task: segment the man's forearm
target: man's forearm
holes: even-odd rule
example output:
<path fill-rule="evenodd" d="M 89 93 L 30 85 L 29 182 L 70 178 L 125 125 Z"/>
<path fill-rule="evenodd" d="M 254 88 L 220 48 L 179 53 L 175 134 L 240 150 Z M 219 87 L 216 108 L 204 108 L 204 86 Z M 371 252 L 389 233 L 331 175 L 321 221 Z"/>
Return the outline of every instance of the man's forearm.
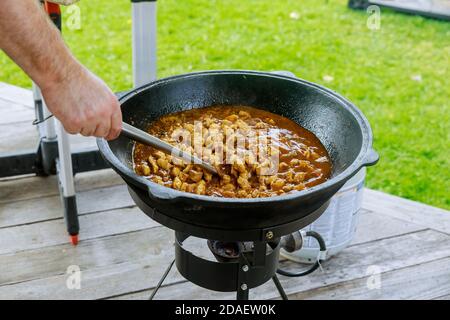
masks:
<path fill-rule="evenodd" d="M 65 45 L 58 31 L 51 21 L 46 17 L 45 13 L 37 0 L 2 0 L 0 11 L 0 48 L 8 54 L 41 88 L 59 83 L 74 75 L 73 73 L 78 73 L 83 69 L 79 63 L 75 60 L 68 49 Z"/>

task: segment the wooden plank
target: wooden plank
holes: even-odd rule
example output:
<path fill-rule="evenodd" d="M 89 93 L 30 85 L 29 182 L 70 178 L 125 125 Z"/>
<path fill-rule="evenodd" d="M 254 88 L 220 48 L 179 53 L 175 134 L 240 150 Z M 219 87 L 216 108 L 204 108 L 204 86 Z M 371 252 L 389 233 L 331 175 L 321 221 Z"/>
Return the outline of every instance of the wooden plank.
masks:
<path fill-rule="evenodd" d="M 2 204 L 0 207 L 0 229 L 17 225 L 34 223 L 48 220 L 57 219 L 62 216 L 62 207 L 59 195 L 42 198 L 19 201 Z M 360 215 L 357 229 L 354 240 L 351 244 L 357 244 L 376 240 L 397 235 L 422 230 L 424 228 L 404 221 L 366 211 Z M 77 192 L 77 204 L 80 215 L 89 213 L 134 206 L 134 202 L 131 198 L 125 185 L 118 185 L 109 187 L 85 191 Z"/>
<path fill-rule="evenodd" d="M 0 128 L 2 128 L 1 125 L 5 124 L 21 122 L 25 122 L 31 124 L 35 117 L 34 111 L 28 107 L 13 102 L 2 100 L 0 96 L 0 115 L 1 113 L 0 122 Z"/>
<path fill-rule="evenodd" d="M 154 260 L 159 256 L 164 259 L 173 257 L 172 245 L 173 241 L 173 231 L 157 226 L 151 228 L 119 235 L 82 241 L 76 248 L 69 243 L 10 254 L 0 255 L 0 264 L 2 268 L 0 275 L 0 286 L 63 274 L 69 265 L 78 265 L 83 271 L 133 261 L 139 261 L 143 258 L 151 256 Z"/>
<path fill-rule="evenodd" d="M 323 272 L 318 271 L 306 277 L 296 278 L 280 277 L 280 281 L 289 295 L 294 293 L 366 277 L 369 267 L 377 266 L 382 273 L 400 269 L 440 259 L 450 257 L 450 237 L 444 234 L 430 230 L 419 232 L 353 246 L 348 248 L 333 258 L 323 263 Z M 172 280 L 167 280 L 157 296 L 158 299 L 232 299 L 235 295 L 231 293 L 222 293 L 206 290 L 187 282 L 183 282 L 175 285 L 169 285 Z M 272 282 L 268 282 L 262 286 L 250 291 L 251 299 L 271 299 L 279 297 Z M 143 291 L 121 296 L 115 299 L 146 299 L 152 290 Z M 291 270 L 297 270 L 300 265 L 290 262 L 285 262 L 282 267 Z M 172 276 L 177 277 L 175 271 Z M 178 281 L 183 279 L 176 277 Z"/>
<path fill-rule="evenodd" d="M 442 296 L 432 299 L 435 300 L 450 300 L 450 293 L 449 295 Z"/>
<path fill-rule="evenodd" d="M 358 219 L 356 231 L 353 239 L 351 245 L 354 245 L 400 235 L 424 230 L 427 228 L 402 220 L 398 219 L 376 212 L 366 210 L 362 210 Z"/>
<path fill-rule="evenodd" d="M 0 136 L 0 153 L 9 153 L 13 152 L 17 150 L 30 150 L 36 149 L 38 141 L 38 133 L 36 127 L 31 124 L 31 122 L 18 122 L 20 123 L 4 124 L 1 125 Z"/>
<path fill-rule="evenodd" d="M 33 177 L 35 176 L 19 179 L 15 178 L 15 179 L 0 181 L 0 204 L 22 200 L 40 198 L 59 194 L 56 176 L 42 177 Z M 97 171 L 81 173 L 75 176 L 76 190 L 79 191 L 90 190 L 103 187 L 121 184 L 125 183 L 111 168 Z"/>
<path fill-rule="evenodd" d="M 0 119 L 0 153 L 5 152 L 13 152 L 19 148 L 21 150 L 34 149 L 38 140 L 36 128 L 30 124 L 35 119 L 34 104 L 31 90 L 21 88 L 3 83 L 0 89 L 0 111 L 2 115 Z M 70 142 L 72 146 L 72 151 L 76 151 L 94 147 L 96 147 L 96 142 L 94 137 L 87 138 L 80 135 L 70 135 Z"/>
<path fill-rule="evenodd" d="M 33 249 L 38 248 L 63 244 L 68 243 L 68 238 L 63 218 L 40 223 L 0 229 L 0 254 L 5 254 Z M 125 233 L 137 230 L 147 229 L 158 224 L 149 218 L 137 208 L 129 208 L 106 211 L 80 216 L 79 220 L 81 229 L 80 240 L 92 239 L 117 234 Z"/>
<path fill-rule="evenodd" d="M 364 195 L 363 208 L 371 211 L 378 212 L 406 221 L 446 233 L 450 235 L 450 211 L 434 207 L 428 205 L 391 195 L 378 191 L 366 189 Z"/>
<path fill-rule="evenodd" d="M 79 246 L 75 249 L 66 243 L 61 245 L 29 250 L 7 255 L 0 255 L 0 265 L 5 266 L 5 271 L 0 277 L 0 284 L 18 282 L 60 274 L 61 270 L 72 264 L 77 264 L 83 267 L 83 270 L 107 265 L 109 260 L 101 255 L 108 255 L 113 263 L 123 262 L 123 260 L 132 261 L 137 257 L 133 256 L 134 248 L 139 247 L 139 243 L 147 241 L 147 247 L 158 251 L 163 245 L 159 242 L 158 238 L 152 240 L 151 236 L 155 231 L 148 232 L 144 230 L 114 237 L 109 237 L 85 241 L 81 242 Z M 199 241 L 191 243 L 188 239 L 185 244 L 191 248 L 202 248 L 201 252 L 204 257 L 212 257 L 209 251 L 206 247 L 206 241 Z M 362 234 L 370 234 L 371 224 L 363 223 L 360 229 Z M 400 224 L 398 232 L 409 232 L 410 228 L 402 229 Z M 19 265 L 22 267 L 17 269 L 8 266 Z M 372 219 L 373 223 L 378 224 L 379 221 Z M 366 214 L 361 218 L 364 222 L 364 216 L 370 216 Z M 387 219 L 393 219 L 388 216 Z"/>
<path fill-rule="evenodd" d="M 4 100 L 24 105 L 30 108 L 34 108 L 33 95 L 31 90 L 18 87 L 10 84 L 2 83 L 2 86 L 0 86 L 0 97 Z"/>
<path fill-rule="evenodd" d="M 60 269 L 56 275 L 46 278 L 0 286 L 0 299 L 89 299 L 101 298 L 106 296 L 124 293 L 134 289 L 146 288 L 155 285 L 161 276 L 161 270 L 165 268 L 173 257 L 174 253 L 171 244 L 173 240 L 173 232 L 163 227 L 158 227 L 144 232 L 151 235 L 151 239 L 145 238 L 145 234 L 141 233 L 138 237 L 132 238 L 128 242 L 125 234 L 122 238 L 111 237 L 99 239 L 72 249 L 58 265 Z M 69 290 L 66 285 L 67 277 L 65 273 L 70 263 L 80 266 L 82 272 L 81 277 L 81 290 Z M 95 263 L 96 268 L 84 269 L 90 264 Z M 100 266 L 104 262 L 112 262 L 112 265 Z M 92 260 L 92 254 L 98 254 L 98 259 Z M 136 259 L 127 259 L 129 250 L 133 251 L 128 255 Z M 133 248 L 134 240 L 140 239 Z M 173 282 L 172 276 L 167 280 Z M 68 257 L 72 252 L 75 256 Z M 114 258 L 117 253 L 119 255 L 117 259 Z M 44 258 L 41 262 L 46 264 Z M 137 235 L 137 233 L 127 235 Z"/>
<path fill-rule="evenodd" d="M 0 228 L 4 228 L 23 224 L 27 224 L 60 218 L 62 217 L 63 211 L 61 200 L 59 195 L 40 198 L 36 198 L 19 201 L 4 203 L 0 205 Z M 95 212 L 135 206 L 131 198 L 125 185 L 122 184 L 113 186 L 78 192 L 76 196 L 77 202 L 77 206 L 79 215 Z"/>
<path fill-rule="evenodd" d="M 321 287 L 311 290 L 295 293 L 289 296 L 290 299 L 333 299 L 346 300 L 350 299 L 367 300 L 384 299 L 417 300 L 428 300 L 445 295 L 450 293 L 450 258 L 446 258 L 386 273 L 379 274 L 380 288 L 368 286 L 373 283 L 372 276 L 368 276 L 350 281 Z"/>
<path fill-rule="evenodd" d="M 60 262 L 64 264 L 68 263 L 65 256 L 60 257 L 61 246 L 54 246 L 49 248 L 48 247 L 16 253 L 8 256 L 0 256 L 0 265 L 7 266 L 12 264 L 23 266 L 20 270 L 20 274 L 29 273 L 35 277 L 42 277 L 50 275 L 54 272 L 54 267 L 59 268 Z M 90 192 L 83 192 L 78 195 L 84 195 L 89 196 L 92 200 L 96 198 L 101 205 L 119 205 L 116 201 L 124 195 L 123 201 L 131 201 L 124 186 L 115 186 L 109 188 L 101 189 L 97 189 Z M 375 225 L 381 225 L 381 221 L 385 218 L 371 214 L 367 212 L 361 215 L 361 225 L 359 229 L 361 233 L 360 239 L 362 244 L 365 235 L 370 235 L 366 241 L 374 241 L 374 236 L 371 232 Z M 17 202 L 7 205 L 13 205 L 27 203 L 27 208 L 22 208 L 19 212 L 26 216 L 33 215 L 33 203 L 40 207 L 40 203 L 36 203 L 35 200 Z M 127 251 L 126 246 L 129 245 L 125 240 L 129 237 L 128 241 L 134 244 L 139 241 L 134 238 L 134 235 L 125 235 L 123 245 L 123 252 Z M 86 269 L 96 264 L 88 259 L 89 255 L 94 253 L 91 252 L 85 253 L 81 252 L 87 261 L 81 265 Z M 8 277 L 8 273 L 2 273 L 6 280 L 2 281 L 24 281 L 23 278 Z M 87 209 L 94 210 L 96 209 L 95 201 L 82 201 L 88 205 Z M 402 229 L 402 224 L 397 227 L 397 234 L 411 232 L 410 228 Z M 47 204 L 48 198 L 59 203 L 59 197 L 49 197 L 44 199 L 43 204 Z M 16 269 L 4 267 L 14 274 L 17 273 Z M 93 261 L 98 261 L 98 254 L 94 254 Z M 40 259 L 44 259 L 48 262 L 43 265 Z M 14 212 L 11 218 L 18 216 L 17 212 Z M 62 247 L 66 250 L 68 244 L 64 244 Z M 395 223 L 390 223 L 391 227 L 396 227 Z M 53 214 L 60 216 L 60 211 Z M 47 211 L 43 208 L 37 212 Z M 109 197 L 111 201 L 104 201 Z M 4 214 L 0 210 L 0 217 Z M 386 216 L 387 219 L 396 220 L 394 219 Z M 78 257 L 76 254 L 81 251 L 76 251 L 74 254 Z M 39 267 L 45 265 L 43 270 Z M 28 266 L 36 266 L 33 268 L 28 268 Z M 120 246 L 116 244 L 110 246 Z M 382 232 L 379 236 L 383 236 Z M 51 269 L 47 271 L 45 268 Z M 140 232 L 137 232 L 138 237 Z M 88 241 L 89 244 L 93 241 Z M 130 257 L 131 261 L 134 258 Z M 5 212 L 9 213 L 7 209 Z M 7 262 L 12 260 L 14 262 Z"/>
<path fill-rule="evenodd" d="M 17 151 L 30 150 L 36 149 L 39 137 L 36 127 L 31 124 L 35 116 L 31 116 L 32 120 L 20 121 L 14 115 L 15 111 L 11 108 L 8 112 L 11 118 L 11 122 L 3 121 L 0 127 L 1 128 L 0 135 L 0 153 L 9 153 Z M 87 149 L 96 148 L 96 140 L 92 137 L 86 137 L 79 135 L 69 135 L 69 139 L 71 146 L 71 151 L 74 152 Z"/>

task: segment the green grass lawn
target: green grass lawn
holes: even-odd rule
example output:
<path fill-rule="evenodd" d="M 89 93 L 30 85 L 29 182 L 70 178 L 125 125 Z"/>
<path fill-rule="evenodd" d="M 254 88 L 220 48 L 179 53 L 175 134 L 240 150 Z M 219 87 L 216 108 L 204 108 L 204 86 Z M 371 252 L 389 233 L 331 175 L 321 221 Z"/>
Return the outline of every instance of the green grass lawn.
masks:
<path fill-rule="evenodd" d="M 361 108 L 371 123 L 375 138 L 375 147 L 382 157 L 378 165 L 368 170 L 368 186 L 380 190 L 433 205 L 449 209 L 450 172 L 449 167 L 450 115 L 450 23 L 382 10 L 381 30 L 371 31 L 366 27 L 367 13 L 349 10 L 346 6 L 347 0 L 299 0 L 295 1 L 269 0 L 224 1 L 206 0 L 160 0 L 158 4 L 158 65 L 160 77 L 197 70 L 222 69 L 290 70 L 300 77 L 332 88 L 348 98 Z M 131 86 L 131 25 L 129 1 L 80 1 L 82 30 L 73 31 L 66 30 L 65 37 L 76 56 L 86 65 L 103 78 L 115 90 L 122 90 Z M 0 53 L 0 81 L 29 87 L 30 81 L 4 54 Z M 298 13 L 298 19 L 291 18 L 292 11 Z"/>

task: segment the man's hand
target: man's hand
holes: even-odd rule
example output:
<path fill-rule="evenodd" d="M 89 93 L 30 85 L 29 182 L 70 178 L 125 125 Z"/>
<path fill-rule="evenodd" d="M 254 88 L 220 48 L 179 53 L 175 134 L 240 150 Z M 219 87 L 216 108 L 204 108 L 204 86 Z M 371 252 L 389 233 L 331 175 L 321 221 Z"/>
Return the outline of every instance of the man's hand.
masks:
<path fill-rule="evenodd" d="M 80 133 L 86 136 L 92 135 L 109 139 L 115 139 L 121 131 L 122 117 L 118 101 L 106 84 L 80 64 L 73 56 L 65 45 L 57 29 L 44 13 L 37 0 L 2 0 L 0 10 L 0 47 L 34 80 L 41 89 L 49 110 L 60 120 L 66 130 L 71 134 Z"/>
<path fill-rule="evenodd" d="M 42 88 L 42 93 L 48 108 L 62 123 L 66 131 L 72 134 L 80 133 L 85 136 L 90 136 L 103 137 L 109 140 L 117 138 L 121 131 L 122 117 L 119 102 L 115 96 L 103 81 L 81 66 L 77 65 L 76 67 L 62 82 L 51 84 Z"/>

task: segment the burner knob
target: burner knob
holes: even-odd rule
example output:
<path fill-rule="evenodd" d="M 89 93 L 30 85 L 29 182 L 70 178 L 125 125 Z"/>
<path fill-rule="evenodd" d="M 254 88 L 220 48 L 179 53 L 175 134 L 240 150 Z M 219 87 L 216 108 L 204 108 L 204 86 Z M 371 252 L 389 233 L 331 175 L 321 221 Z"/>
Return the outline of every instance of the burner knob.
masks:
<path fill-rule="evenodd" d="M 298 231 L 283 237 L 281 241 L 281 247 L 287 251 L 288 252 L 293 252 L 301 249 L 303 245 L 303 237 L 300 231 Z"/>

